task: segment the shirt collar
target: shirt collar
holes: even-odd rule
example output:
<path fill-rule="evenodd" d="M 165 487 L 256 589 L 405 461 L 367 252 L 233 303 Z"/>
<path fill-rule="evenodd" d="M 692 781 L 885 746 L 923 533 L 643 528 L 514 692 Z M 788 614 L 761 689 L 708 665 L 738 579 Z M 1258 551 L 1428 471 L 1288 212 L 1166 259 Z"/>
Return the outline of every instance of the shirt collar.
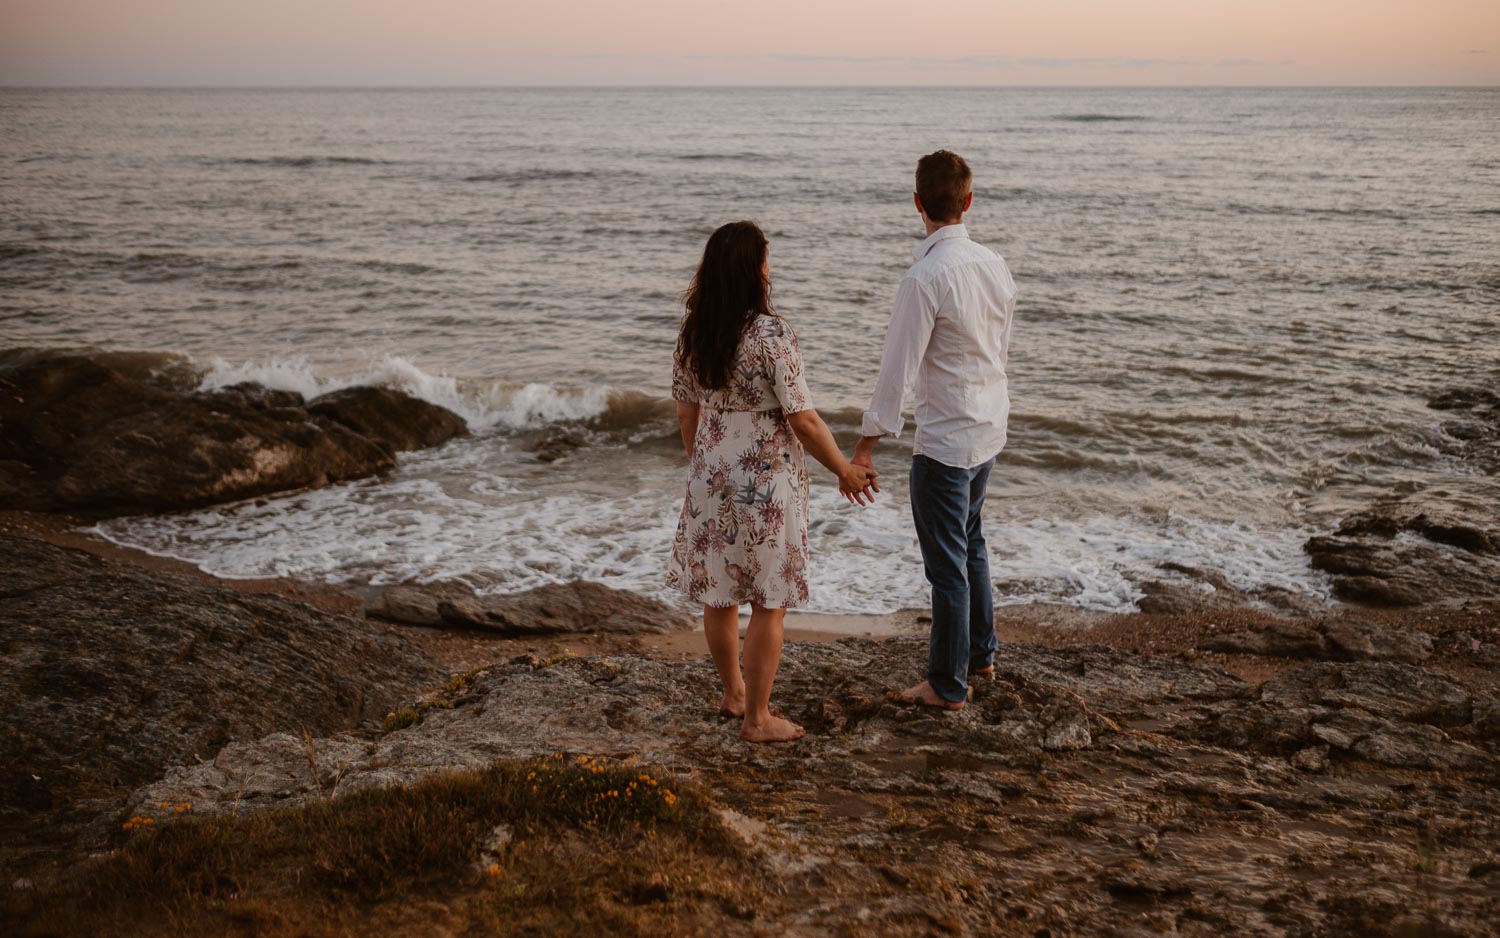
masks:
<path fill-rule="evenodd" d="M 945 225 L 936 231 L 913 249 L 914 259 L 920 260 L 927 255 L 938 242 L 951 238 L 968 238 L 965 225 L 961 223 Z"/>

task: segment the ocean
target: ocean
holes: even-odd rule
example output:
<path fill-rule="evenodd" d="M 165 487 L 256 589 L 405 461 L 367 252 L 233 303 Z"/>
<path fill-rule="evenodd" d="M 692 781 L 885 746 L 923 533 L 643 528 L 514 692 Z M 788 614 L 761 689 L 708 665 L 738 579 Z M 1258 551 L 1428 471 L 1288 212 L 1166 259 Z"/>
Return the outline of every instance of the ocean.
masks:
<path fill-rule="evenodd" d="M 814 401 L 847 446 L 867 401 L 895 288 L 923 232 L 909 200 L 916 157 L 943 146 L 964 154 L 976 172 L 970 234 L 1007 257 L 1020 290 L 1011 355 L 1011 440 L 993 472 L 985 516 L 998 600 L 1129 610 L 1166 563 L 1216 572 L 1244 591 L 1279 589 L 1326 601 L 1330 584 L 1303 556 L 1302 542 L 1392 491 L 1468 474 L 1426 400 L 1454 385 L 1495 382 L 1500 364 L 1500 91 L 1493 89 L 1034 89 L 3 90 L 0 101 L 0 344 L 141 350 L 141 368 L 175 367 L 206 388 L 252 380 L 309 394 L 354 383 L 388 382 L 463 413 L 473 435 L 403 459 L 386 477 L 193 512 L 117 519 L 99 526 L 106 537 L 229 577 L 293 576 L 348 584 L 460 579 L 483 592 L 507 592 L 578 577 L 665 597 L 662 579 L 686 472 L 667 390 L 681 296 L 709 231 L 726 220 L 755 219 L 769 234 L 776 306 L 798 329 Z M 877 452 L 883 491 L 870 509 L 845 504 L 828 474 L 813 466 L 813 610 L 867 614 L 927 603 L 906 495 L 909 433 Z"/>

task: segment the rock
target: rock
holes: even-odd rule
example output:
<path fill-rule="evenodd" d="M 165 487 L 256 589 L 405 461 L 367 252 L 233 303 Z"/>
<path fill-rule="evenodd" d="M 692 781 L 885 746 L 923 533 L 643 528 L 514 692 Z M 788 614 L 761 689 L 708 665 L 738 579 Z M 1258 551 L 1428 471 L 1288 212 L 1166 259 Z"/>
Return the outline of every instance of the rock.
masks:
<path fill-rule="evenodd" d="M 212 393 L 215 400 L 225 403 L 233 402 L 261 411 L 284 412 L 303 407 L 305 400 L 301 394 L 293 391 L 270 389 L 252 382 L 243 382 L 217 389 Z"/>
<path fill-rule="evenodd" d="M 1176 614 L 1224 611 L 1258 606 L 1296 615 L 1313 616 L 1325 610 L 1323 604 L 1315 598 L 1272 587 L 1265 587 L 1247 592 L 1236 587 L 1219 573 L 1168 561 L 1157 566 L 1166 576 L 1143 581 L 1139 585 L 1142 595 L 1135 603 L 1140 612 L 1156 614 Z"/>
<path fill-rule="evenodd" d="M 445 624 L 438 607 L 441 603 L 472 599 L 474 595 L 473 590 L 459 583 L 439 582 L 425 585 L 401 584 L 385 587 L 366 607 L 365 614 L 395 622 L 426 627 L 435 627 Z"/>
<path fill-rule="evenodd" d="M 547 428 L 523 441 L 523 447 L 534 454 L 539 461 L 546 463 L 552 463 L 564 458 L 587 443 L 584 434 L 579 430 L 553 426 Z"/>
<path fill-rule="evenodd" d="M 1294 767 L 1307 772 L 1319 773 L 1327 771 L 1329 764 L 1328 758 L 1329 748 L 1326 744 L 1310 747 L 1298 751 L 1291 758 L 1291 763 Z"/>
<path fill-rule="evenodd" d="M 1297 622 L 1271 622 L 1262 626 L 1209 636 L 1200 643 L 1200 647 L 1209 651 L 1295 658 L 1321 658 L 1329 651 L 1324 635 L 1312 624 Z"/>
<path fill-rule="evenodd" d="M 1139 587 L 1143 595 L 1135 602 L 1140 612 L 1158 614 L 1178 614 L 1192 612 L 1230 609 L 1243 607 L 1247 601 L 1245 594 L 1231 586 L 1222 576 L 1201 570 L 1202 577 L 1190 579 L 1159 579 L 1142 582 Z"/>
<path fill-rule="evenodd" d="M 1434 400 L 1434 404 L 1463 410 L 1469 415 L 1463 442 L 1449 449 L 1478 472 L 1458 472 L 1435 481 L 1401 483 L 1366 509 L 1345 517 L 1333 533 L 1311 537 L 1303 546 L 1314 567 L 1332 575 L 1335 594 L 1345 600 L 1391 606 L 1415 606 L 1458 600 L 1493 599 L 1500 595 L 1500 453 L 1500 415 L 1489 402 L 1493 391 L 1469 388 Z M 1444 430 L 1457 429 L 1451 422 Z"/>
<path fill-rule="evenodd" d="M 307 412 L 326 418 L 384 446 L 393 453 L 432 447 L 465 433 L 467 429 L 464 419 L 451 411 L 386 387 L 359 386 L 342 389 L 320 396 L 307 405 Z"/>
<path fill-rule="evenodd" d="M 1500 531 L 1493 519 L 1493 506 L 1500 503 L 1500 482 L 1476 479 L 1462 484 L 1471 496 L 1454 500 L 1467 503 L 1471 498 L 1491 506 L 1464 517 L 1429 506 L 1423 510 L 1405 502 L 1384 504 L 1347 518 L 1333 534 L 1311 537 L 1303 546 L 1314 567 L 1332 574 L 1335 593 L 1342 599 L 1388 606 L 1418 606 L 1457 599 L 1492 599 L 1500 596 Z"/>
<path fill-rule="evenodd" d="M 1200 645 L 1203 650 L 1277 657 L 1343 660 L 1397 661 L 1416 664 L 1426 660 L 1433 654 L 1433 638 L 1426 633 L 1412 629 L 1393 629 L 1351 619 L 1326 619 L 1313 622 L 1274 621 L 1204 638 Z"/>
<path fill-rule="evenodd" d="M 1442 424 L 1447 438 L 1446 448 L 1483 471 L 1493 475 L 1500 473 L 1500 394 L 1493 389 L 1500 385 L 1500 374 L 1496 374 L 1487 384 L 1450 389 L 1429 400 L 1428 407 L 1445 412 L 1451 417 Z"/>
<path fill-rule="evenodd" d="M 464 430 L 461 417 L 388 389 L 349 389 L 302 407 L 300 396 L 242 384 L 208 393 L 185 393 L 127 376 L 107 366 L 100 355 L 10 351 L 0 358 L 0 507 L 36 510 L 85 510 L 103 513 L 183 509 L 367 476 L 392 467 L 396 451 L 433 443 Z"/>
<path fill-rule="evenodd" d="M 1330 713 L 1314 721 L 1310 730 L 1312 737 L 1335 748 L 1348 751 L 1374 762 L 1387 765 L 1438 770 L 1490 770 L 1500 763 L 1493 757 L 1473 747 L 1454 741 L 1436 727 L 1409 723 L 1397 723 L 1355 710 L 1342 710 Z"/>
<path fill-rule="evenodd" d="M 0 706 L 7 715 L 0 733 L 0 762 L 7 766 L 0 795 L 0 814 L 38 811 L 88 792 L 135 786 L 160 777 L 167 766 L 212 759 L 231 740 L 255 739 L 280 729 L 326 736 L 379 718 L 390 705 L 443 678 L 445 673 L 404 637 L 360 619 L 331 616 L 282 597 L 243 594 L 196 578 L 146 571 L 30 539 L 0 534 L 0 650 Z"/>
<path fill-rule="evenodd" d="M 1401 483 L 1369 508 L 1346 517 L 1333 533 L 1309 538 L 1304 547 L 1314 567 L 1332 574 L 1336 596 L 1346 600 L 1390 606 L 1416 606 L 1448 601 L 1493 598 L 1500 594 L 1500 455 L 1500 409 L 1493 379 L 1488 384 L 1447 390 L 1430 400 L 1428 406 L 1450 415 L 1436 444 L 1459 459 L 1469 470 L 1426 484 Z"/>
<path fill-rule="evenodd" d="M 1415 664 L 1427 660 L 1433 653 L 1433 639 L 1427 633 L 1410 629 L 1388 629 L 1369 623 L 1347 620 L 1334 620 L 1318 624 L 1334 657 L 1340 660 L 1394 661 Z"/>
<path fill-rule="evenodd" d="M 1443 674 L 1411 666 L 1387 663 L 1363 663 L 1337 664 L 1326 663 L 1285 671 L 1265 682 L 1260 689 L 1260 700 L 1293 710 L 1313 706 L 1336 708 L 1356 707 L 1374 715 L 1403 722 L 1419 722 L 1442 726 L 1459 726 L 1470 722 L 1474 716 L 1474 693 L 1456 679 Z"/>
<path fill-rule="evenodd" d="M 1091 745 L 1093 741 L 1085 715 L 1080 711 L 1070 711 L 1048 725 L 1042 737 L 1042 748 L 1049 751 L 1066 751 L 1084 749 Z"/>
<path fill-rule="evenodd" d="M 552 584 L 513 594 L 481 597 L 464 585 L 449 582 L 426 585 L 406 585 L 387 588 L 368 609 L 369 614 L 399 622 L 434 627 L 475 628 L 510 636 L 598 632 L 661 633 L 694 627 L 696 622 L 682 611 L 647 597 L 585 581 L 574 581 L 563 584 Z"/>

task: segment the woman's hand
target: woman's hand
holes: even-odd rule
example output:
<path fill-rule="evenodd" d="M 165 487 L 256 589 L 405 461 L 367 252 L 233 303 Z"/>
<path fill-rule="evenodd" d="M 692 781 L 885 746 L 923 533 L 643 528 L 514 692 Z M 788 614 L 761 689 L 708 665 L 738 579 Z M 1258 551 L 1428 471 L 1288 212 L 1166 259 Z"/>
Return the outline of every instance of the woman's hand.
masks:
<path fill-rule="evenodd" d="M 862 505 L 873 504 L 874 493 L 879 491 L 876 479 L 879 473 L 872 467 L 847 463 L 839 474 L 840 492 L 852 503 Z"/>
<path fill-rule="evenodd" d="M 873 493 L 879 489 L 874 480 L 878 474 L 872 466 L 856 465 L 845 458 L 825 423 L 815 410 L 808 409 L 786 415 L 788 423 L 809 454 L 839 478 L 840 491 L 850 502 L 862 505 L 873 502 Z"/>

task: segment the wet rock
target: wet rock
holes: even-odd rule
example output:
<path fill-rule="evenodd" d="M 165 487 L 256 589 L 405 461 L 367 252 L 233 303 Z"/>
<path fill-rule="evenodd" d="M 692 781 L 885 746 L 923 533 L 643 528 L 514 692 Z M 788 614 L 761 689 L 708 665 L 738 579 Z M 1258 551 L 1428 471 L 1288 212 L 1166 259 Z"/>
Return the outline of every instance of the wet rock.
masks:
<path fill-rule="evenodd" d="M 455 583 L 398 586 L 385 589 L 366 611 L 371 615 L 403 623 L 435 627 L 479 629 L 509 636 L 602 632 L 657 633 L 693 628 L 696 622 L 680 610 L 644 596 L 585 581 L 574 581 L 563 584 L 552 584 L 518 593 L 498 596 L 478 596 L 468 587 Z"/>
<path fill-rule="evenodd" d="M 1500 394 L 1493 389 L 1500 385 L 1500 374 L 1486 384 L 1451 389 L 1440 394 L 1428 402 L 1428 407 L 1445 412 L 1449 418 L 1443 422 L 1443 430 L 1451 442 L 1448 448 L 1484 472 L 1500 475 Z"/>
<path fill-rule="evenodd" d="M 159 778 L 168 766 L 212 759 L 231 740 L 257 739 L 277 729 L 326 736 L 378 718 L 392 705 L 445 673 L 405 638 L 360 619 L 332 616 L 280 597 L 242 594 L 198 579 L 141 570 L 30 539 L 0 534 L 0 679 L 0 763 L 6 766 L 0 796 L 0 815 L 8 818 L 67 802 L 82 792 L 98 793 Z"/>
<path fill-rule="evenodd" d="M 540 462 L 551 463 L 562 459 L 586 444 L 587 440 L 581 431 L 557 427 L 550 427 L 523 442 L 523 448 L 533 453 Z"/>
<path fill-rule="evenodd" d="M 307 405 L 307 412 L 337 423 L 368 439 L 375 441 L 393 453 L 435 446 L 467 432 L 466 422 L 458 414 L 387 387 L 356 386 L 321 395 Z"/>
<path fill-rule="evenodd" d="M 304 406 L 305 400 L 299 392 L 271 389 L 252 382 L 243 382 L 217 389 L 211 393 L 214 400 L 227 404 L 239 404 L 261 411 L 288 411 Z"/>
<path fill-rule="evenodd" d="M 107 513 L 188 508 L 362 477 L 391 468 L 396 451 L 433 443 L 464 430 L 462 420 L 451 412 L 387 389 L 350 389 L 303 406 L 298 395 L 242 385 L 207 393 L 187 393 L 128 376 L 104 364 L 109 357 L 61 353 L 0 354 L 0 507 L 40 510 L 85 510 Z"/>
<path fill-rule="evenodd" d="M 1220 573 L 1168 561 L 1157 566 L 1164 576 L 1139 583 L 1142 595 L 1135 603 L 1140 612 L 1156 614 L 1176 614 L 1226 611 L 1258 606 L 1289 614 L 1312 616 L 1324 612 L 1324 606 L 1317 599 L 1274 587 L 1266 587 L 1247 592 L 1239 589 Z"/>
<path fill-rule="evenodd" d="M 1145 581 L 1139 587 L 1143 595 L 1135 603 L 1142 613 L 1171 614 L 1241 608 L 1247 604 L 1249 598 L 1216 572 L 1195 569 L 1176 564 L 1162 564 L 1161 569 L 1179 574 L 1178 577 Z"/>
<path fill-rule="evenodd" d="M 1309 538 L 1304 548 L 1314 566 L 1333 575 L 1335 594 L 1346 600 L 1392 606 L 1416 606 L 1461 599 L 1492 598 L 1500 593 L 1500 453 L 1500 411 L 1492 382 L 1486 385 L 1450 389 L 1429 401 L 1429 406 L 1450 415 L 1438 444 L 1478 472 L 1458 473 L 1440 482 L 1420 486 L 1404 482 L 1369 508 L 1345 518 L 1334 533 Z"/>

